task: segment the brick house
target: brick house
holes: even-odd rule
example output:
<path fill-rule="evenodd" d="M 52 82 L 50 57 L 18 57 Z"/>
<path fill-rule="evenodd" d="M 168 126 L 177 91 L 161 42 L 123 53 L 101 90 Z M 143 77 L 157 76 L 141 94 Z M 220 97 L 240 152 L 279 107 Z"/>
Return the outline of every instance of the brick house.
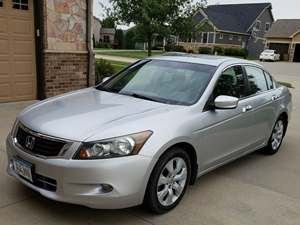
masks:
<path fill-rule="evenodd" d="M 92 0 L 86 0 L 0 0 L 0 102 L 5 102 L 42 99 L 70 91 L 86 87 L 94 83 L 94 78 L 93 65 L 93 57 L 91 45 L 92 34 L 91 30 L 92 10 Z"/>
<path fill-rule="evenodd" d="M 275 22 L 265 36 L 267 40 L 267 42 L 266 47 L 275 50 L 277 50 L 280 54 L 283 60 L 293 62 L 300 62 L 300 19 L 280 19 Z"/>
<path fill-rule="evenodd" d="M 195 14 L 194 19 L 198 24 L 196 28 L 197 31 L 194 39 L 190 40 L 190 43 L 182 43 L 187 49 L 192 48 L 197 48 L 203 46 L 210 46 L 235 47 L 246 48 L 250 57 L 258 58 L 259 54 L 263 51 L 265 44 L 265 40 L 264 35 L 270 28 L 274 20 L 272 12 L 272 7 L 271 3 L 252 3 L 248 4 L 240 4 L 210 5 L 202 9 L 197 13 Z"/>

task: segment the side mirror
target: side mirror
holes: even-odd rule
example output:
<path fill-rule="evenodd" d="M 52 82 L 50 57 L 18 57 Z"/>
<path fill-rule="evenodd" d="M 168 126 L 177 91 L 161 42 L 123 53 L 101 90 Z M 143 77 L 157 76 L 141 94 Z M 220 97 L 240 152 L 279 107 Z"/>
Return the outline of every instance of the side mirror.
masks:
<path fill-rule="evenodd" d="M 103 77 L 102 83 L 103 83 L 110 79 L 110 77 L 105 77 L 104 79 Z"/>
<path fill-rule="evenodd" d="M 239 101 L 239 99 L 235 97 L 222 95 L 220 96 L 219 96 L 215 99 L 214 104 L 215 108 L 218 109 L 233 109 L 237 108 Z"/>

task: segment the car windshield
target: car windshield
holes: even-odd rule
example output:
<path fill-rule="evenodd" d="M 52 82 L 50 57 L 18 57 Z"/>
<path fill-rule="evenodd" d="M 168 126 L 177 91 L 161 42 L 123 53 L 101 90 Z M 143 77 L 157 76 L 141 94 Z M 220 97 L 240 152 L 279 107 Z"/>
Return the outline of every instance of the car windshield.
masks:
<path fill-rule="evenodd" d="M 126 69 L 109 80 L 96 87 L 99 90 L 132 96 L 132 97 L 169 104 L 186 105 L 191 105 L 197 102 L 197 101 L 201 96 L 206 88 L 216 70 L 215 66 L 190 63 L 159 60 L 150 60 L 146 61 L 143 61 L 133 66 Z"/>

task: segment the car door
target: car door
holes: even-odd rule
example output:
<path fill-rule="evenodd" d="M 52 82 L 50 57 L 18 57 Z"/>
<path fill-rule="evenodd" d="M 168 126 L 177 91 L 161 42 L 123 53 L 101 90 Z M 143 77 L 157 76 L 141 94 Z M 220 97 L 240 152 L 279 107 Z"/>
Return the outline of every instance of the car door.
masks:
<path fill-rule="evenodd" d="M 248 86 L 248 98 L 247 107 L 252 113 L 253 118 L 253 122 L 251 126 L 251 131 L 253 135 L 251 137 L 251 141 L 257 148 L 264 145 L 268 141 L 271 127 L 273 127 L 274 122 L 276 119 L 276 105 L 275 103 L 276 99 L 276 95 L 272 86 L 269 86 L 265 74 L 264 70 L 256 66 L 250 65 L 244 66 L 245 72 L 247 76 Z"/>
<path fill-rule="evenodd" d="M 246 98 L 247 94 L 247 88 L 246 77 L 242 66 L 238 65 L 234 65 L 224 70 L 217 82 L 209 102 L 213 102 L 215 98 L 221 95 L 233 96 L 240 99 L 237 109 L 228 109 L 224 110 L 218 109 L 207 109 L 203 114 L 204 121 L 203 119 L 200 124 L 206 128 L 198 131 L 197 136 L 199 153 L 201 162 L 199 164 L 201 171 L 205 170 L 221 164 L 227 161 L 239 156 L 252 149 L 251 146 L 251 137 L 253 134 L 253 121 L 251 109 L 246 109 L 250 104 L 249 100 Z"/>

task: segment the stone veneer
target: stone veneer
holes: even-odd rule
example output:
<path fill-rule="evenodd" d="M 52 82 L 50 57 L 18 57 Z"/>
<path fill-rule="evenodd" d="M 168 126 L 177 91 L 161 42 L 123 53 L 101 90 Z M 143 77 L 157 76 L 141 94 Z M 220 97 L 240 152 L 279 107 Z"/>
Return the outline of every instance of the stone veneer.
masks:
<path fill-rule="evenodd" d="M 86 15 L 87 7 L 86 0 L 44 0 L 44 8 L 45 12 L 44 19 L 44 67 L 45 89 L 45 96 L 46 98 L 50 97 L 71 91 L 87 87 L 88 73 L 88 55 L 86 37 L 86 32 L 87 20 Z M 93 84 L 93 81 L 88 83 Z"/>

